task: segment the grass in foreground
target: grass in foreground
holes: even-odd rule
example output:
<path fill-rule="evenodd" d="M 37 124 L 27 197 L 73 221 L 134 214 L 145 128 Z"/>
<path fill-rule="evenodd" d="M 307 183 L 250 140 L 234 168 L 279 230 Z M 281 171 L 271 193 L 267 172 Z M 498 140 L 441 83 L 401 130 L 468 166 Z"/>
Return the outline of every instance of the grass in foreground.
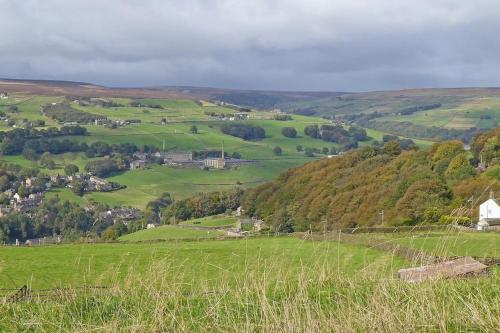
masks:
<path fill-rule="evenodd" d="M 366 332 L 463 331 L 484 332 L 495 331 L 500 324 L 499 274 L 471 279 L 459 279 L 411 284 L 400 282 L 395 275 L 397 269 L 411 264 L 389 254 L 362 246 L 326 241 L 312 242 L 289 237 L 216 241 L 148 243 L 67 245 L 32 248 L 2 247 L 0 253 L 0 288 L 28 282 L 34 288 L 52 288 L 58 286 L 79 286 L 83 284 L 103 284 L 110 287 L 102 290 L 82 289 L 52 292 L 46 297 L 15 303 L 0 301 L 0 331 L 71 331 L 140 332 L 161 331 L 194 332 L 256 332 Z"/>
<path fill-rule="evenodd" d="M 0 331 L 59 331 L 160 332 L 168 331 L 185 332 L 421 332 L 493 332 L 500 326 L 500 311 L 498 303 L 498 278 L 482 278 L 470 280 L 453 280 L 414 284 L 403 283 L 392 277 L 384 277 L 372 271 L 367 264 L 354 275 L 339 272 L 337 262 L 322 249 L 320 259 L 313 262 L 306 260 L 300 265 L 291 266 L 285 255 L 246 263 L 237 270 L 231 268 L 232 260 L 221 267 L 215 282 L 204 275 L 188 273 L 166 259 L 156 261 L 143 273 L 130 271 L 124 280 L 113 284 L 110 289 L 97 291 L 87 290 L 54 294 L 51 298 L 17 303 L 5 303 L 0 305 Z M 197 283 L 185 283 L 194 279 Z M 347 254 L 342 251 L 342 259 Z"/>
<path fill-rule="evenodd" d="M 196 285 L 204 281 L 211 281 L 216 284 L 223 277 L 230 276 L 237 280 L 251 271 L 256 274 L 275 269 L 284 269 L 295 272 L 305 269 L 313 276 L 317 274 L 319 267 L 326 266 L 332 272 L 349 276 L 361 271 L 374 272 L 383 272 L 391 277 L 395 269 L 401 267 L 405 261 L 379 251 L 360 246 L 330 242 L 319 242 L 303 241 L 292 237 L 266 238 L 214 241 L 137 243 L 79 244 L 28 248 L 24 247 L 0 247 L 0 288 L 20 287 L 25 284 L 31 285 L 35 288 L 49 288 L 61 286 L 78 286 L 84 284 L 109 284 L 114 281 L 121 281 L 131 272 L 144 275 L 159 260 L 163 266 L 160 270 L 168 274 L 163 277 L 168 280 L 174 276 L 183 276 L 183 283 Z"/>

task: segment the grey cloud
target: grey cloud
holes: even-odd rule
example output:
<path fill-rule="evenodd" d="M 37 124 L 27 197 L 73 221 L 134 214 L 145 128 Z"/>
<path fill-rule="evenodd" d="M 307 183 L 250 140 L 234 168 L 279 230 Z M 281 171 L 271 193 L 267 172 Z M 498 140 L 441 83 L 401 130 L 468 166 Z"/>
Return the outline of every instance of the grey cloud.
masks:
<path fill-rule="evenodd" d="M 55 79 L 86 81 L 114 86 L 165 85 L 193 85 L 235 88 L 356 91 L 416 87 L 500 86 L 500 41 L 496 35 L 500 28 L 500 2 L 493 0 L 460 1 L 452 0 L 428 0 L 412 1 L 390 0 L 273 0 L 105 0 L 0 0 L 0 77 Z"/>

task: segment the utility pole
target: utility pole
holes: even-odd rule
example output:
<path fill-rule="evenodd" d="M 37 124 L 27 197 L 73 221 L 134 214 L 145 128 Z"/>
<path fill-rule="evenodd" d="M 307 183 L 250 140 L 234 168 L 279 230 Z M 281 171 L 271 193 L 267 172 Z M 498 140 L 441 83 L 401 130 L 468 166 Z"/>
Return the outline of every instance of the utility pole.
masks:
<path fill-rule="evenodd" d="M 379 214 L 381 217 L 381 225 L 385 224 L 384 223 L 384 210 L 381 210 L 379 213 Z"/>

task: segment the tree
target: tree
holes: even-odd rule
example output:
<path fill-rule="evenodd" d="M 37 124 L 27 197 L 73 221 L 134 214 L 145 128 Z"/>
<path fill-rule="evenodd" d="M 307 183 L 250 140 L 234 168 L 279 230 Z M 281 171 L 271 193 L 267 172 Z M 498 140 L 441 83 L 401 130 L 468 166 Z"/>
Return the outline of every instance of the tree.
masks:
<path fill-rule="evenodd" d="M 71 181 L 71 188 L 73 192 L 79 196 L 83 196 L 83 195 L 85 191 L 85 184 L 81 181 L 77 179 L 73 179 L 75 180 Z"/>
<path fill-rule="evenodd" d="M 314 157 L 314 149 L 309 147 L 308 147 L 306 148 L 305 149 L 305 155 L 309 157 Z"/>
<path fill-rule="evenodd" d="M 326 155 L 329 153 L 329 148 L 325 147 L 322 148 L 322 152 L 325 156 Z"/>
<path fill-rule="evenodd" d="M 79 167 L 73 164 L 69 164 L 65 166 L 64 169 L 66 175 L 70 176 L 74 175 L 79 172 Z"/>
<path fill-rule="evenodd" d="M 56 165 L 52 158 L 50 153 L 46 152 L 44 153 L 43 153 L 40 159 L 40 165 L 49 169 L 54 169 Z"/>
<path fill-rule="evenodd" d="M 384 151 L 384 153 L 391 155 L 398 155 L 401 153 L 401 149 L 400 145 L 398 141 L 392 140 L 394 141 L 390 141 L 385 144 L 383 149 Z"/>
<path fill-rule="evenodd" d="M 273 153 L 277 156 L 281 156 L 282 154 L 282 148 L 278 146 L 277 146 L 273 148 Z"/>
<path fill-rule="evenodd" d="M 190 131 L 192 134 L 196 134 L 198 133 L 198 129 L 196 125 L 192 125 L 190 129 Z"/>
<path fill-rule="evenodd" d="M 301 145 L 297 145 L 296 148 L 296 149 L 298 152 L 302 152 L 303 151 L 303 147 Z"/>
<path fill-rule="evenodd" d="M 30 148 L 26 148 L 26 146 L 23 150 L 23 156 L 27 159 L 33 161 L 35 161 L 37 159 L 38 155 L 37 155 L 35 150 Z"/>
<path fill-rule="evenodd" d="M 18 113 L 19 111 L 18 107 L 16 106 L 11 106 L 8 108 L 8 112 L 13 113 Z"/>
<path fill-rule="evenodd" d="M 281 133 L 282 131 L 282 135 L 289 138 L 295 138 L 297 136 L 297 132 L 295 128 L 291 127 L 283 127 Z"/>
<path fill-rule="evenodd" d="M 474 168 L 470 164 L 466 153 L 461 153 L 453 158 L 449 164 L 445 172 L 445 176 L 450 178 L 457 179 L 464 179 L 473 176 L 475 172 Z"/>
<path fill-rule="evenodd" d="M 320 133 L 318 125 L 307 125 L 304 130 L 304 134 L 312 138 L 318 138 L 320 137 Z"/>

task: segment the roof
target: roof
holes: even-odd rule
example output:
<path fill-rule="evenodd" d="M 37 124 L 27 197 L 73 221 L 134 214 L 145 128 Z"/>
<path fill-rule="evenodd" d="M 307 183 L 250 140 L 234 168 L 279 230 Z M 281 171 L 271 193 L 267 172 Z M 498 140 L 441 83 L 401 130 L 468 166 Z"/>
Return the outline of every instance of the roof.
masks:
<path fill-rule="evenodd" d="M 486 203 L 491 200 L 492 201 L 498 206 L 500 207 L 500 203 L 499 199 L 493 198 L 491 198 L 485 201 L 480 205 L 482 205 Z"/>

